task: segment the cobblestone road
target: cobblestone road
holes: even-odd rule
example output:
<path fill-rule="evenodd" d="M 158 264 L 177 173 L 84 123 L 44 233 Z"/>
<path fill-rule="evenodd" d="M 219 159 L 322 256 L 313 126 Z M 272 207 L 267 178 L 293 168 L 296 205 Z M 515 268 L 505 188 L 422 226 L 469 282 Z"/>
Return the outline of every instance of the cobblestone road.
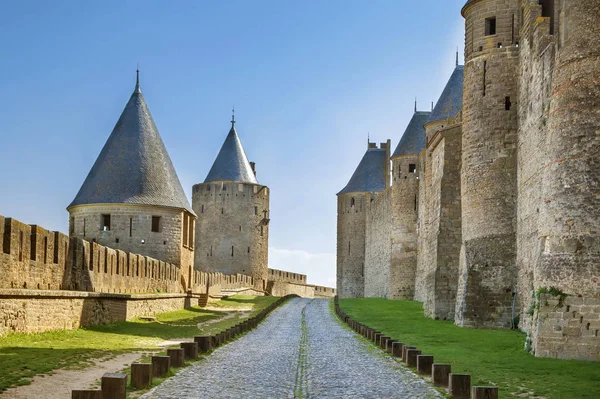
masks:
<path fill-rule="evenodd" d="M 289 301 L 271 313 L 269 317 L 254 330 L 235 341 L 217 349 L 207 358 L 183 370 L 142 397 L 147 399 L 184 398 L 436 398 L 443 397 L 430 386 L 354 333 L 340 324 L 330 310 L 330 301 L 326 299 L 297 299 Z"/>

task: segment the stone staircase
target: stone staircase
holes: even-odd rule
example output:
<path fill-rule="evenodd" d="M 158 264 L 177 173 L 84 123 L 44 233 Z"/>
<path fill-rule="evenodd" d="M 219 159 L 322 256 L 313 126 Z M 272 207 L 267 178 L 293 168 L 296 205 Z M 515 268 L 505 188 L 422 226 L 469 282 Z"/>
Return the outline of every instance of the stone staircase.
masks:
<path fill-rule="evenodd" d="M 198 306 L 202 307 L 206 307 L 208 302 L 209 296 L 207 293 L 205 294 L 200 294 L 199 297 L 198 302 Z"/>

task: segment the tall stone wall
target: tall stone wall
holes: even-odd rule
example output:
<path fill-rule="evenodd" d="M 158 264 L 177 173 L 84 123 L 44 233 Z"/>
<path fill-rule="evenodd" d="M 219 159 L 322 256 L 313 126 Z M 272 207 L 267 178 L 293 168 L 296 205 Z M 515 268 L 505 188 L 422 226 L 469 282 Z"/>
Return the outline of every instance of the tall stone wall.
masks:
<path fill-rule="evenodd" d="M 565 351 L 579 349 L 576 356 L 583 356 L 584 349 L 597 360 L 599 343 L 597 314 L 594 309 L 600 302 L 600 158 L 598 153 L 600 146 L 600 33 L 600 7 L 597 0 L 561 1 L 558 10 L 559 27 L 548 124 L 549 132 L 546 140 L 547 158 L 542 174 L 539 228 L 541 255 L 534 269 L 534 286 L 538 289 L 551 287 L 568 295 L 577 297 L 571 305 L 578 308 L 565 312 L 540 311 L 534 323 L 539 323 L 545 319 L 554 319 L 554 331 L 559 340 L 546 340 L 534 331 L 533 346 L 536 355 L 549 353 L 555 356 L 556 344 Z M 541 22 L 546 30 L 551 21 Z"/>
<path fill-rule="evenodd" d="M 307 276 L 303 274 L 289 272 L 281 270 L 274 269 L 268 268 L 268 281 L 276 281 L 293 283 L 300 284 L 306 284 L 307 280 Z"/>
<path fill-rule="evenodd" d="M 398 156 L 392 159 L 392 175 L 393 179 L 392 192 L 391 217 L 392 221 L 391 230 L 391 260 L 389 276 L 389 284 L 387 296 L 390 299 L 413 299 L 415 295 L 415 279 L 417 264 L 417 213 L 419 197 L 419 181 L 418 154 Z"/>
<path fill-rule="evenodd" d="M 517 181 L 518 188 L 517 233 L 518 300 L 520 311 L 520 329 L 527 331 L 531 330 L 533 298 L 536 288 L 534 284 L 534 269 L 541 256 L 541 247 L 539 227 L 543 171 L 547 161 L 546 140 L 549 134 L 548 125 L 551 97 L 552 72 L 554 68 L 555 49 L 554 36 L 550 34 L 549 19 L 542 18 L 542 9 L 540 5 L 529 2 L 523 5 L 523 20 L 520 33 L 519 96 L 518 168 Z"/>
<path fill-rule="evenodd" d="M 466 21 L 466 51 L 464 79 L 461 189 L 462 193 L 462 241 L 455 322 L 462 326 L 497 328 L 511 327 L 513 316 L 512 311 L 513 295 L 516 291 L 516 208 L 517 184 L 516 149 L 517 141 L 518 65 L 519 59 L 518 34 L 520 9 L 518 1 L 494 0 L 485 0 L 472 3 L 463 10 Z M 492 18 L 495 22 L 495 32 L 488 32 Z"/>
<path fill-rule="evenodd" d="M 430 157 L 425 148 L 419 155 L 418 162 L 419 179 L 418 186 L 417 232 L 417 261 L 415 277 L 415 283 L 414 300 L 421 302 L 425 302 L 427 296 L 427 292 L 425 284 L 426 268 L 427 263 L 426 258 L 428 244 L 427 239 L 429 236 L 428 229 L 429 225 L 428 220 L 428 211 L 429 197 L 428 182 L 430 185 L 431 176 L 428 164 Z"/>
<path fill-rule="evenodd" d="M 370 200 L 370 195 L 363 193 L 347 193 L 338 195 L 337 226 L 337 291 L 340 298 L 355 298 L 364 296 L 364 277 L 365 255 L 366 225 L 366 202 Z"/>
<path fill-rule="evenodd" d="M 70 218 L 70 235 L 76 237 L 122 251 L 137 253 L 179 265 L 183 264 L 190 265 L 189 261 L 184 263 L 187 258 L 185 252 L 193 251 L 193 226 L 196 217 L 183 210 L 165 207 L 130 204 L 99 204 L 97 205 L 80 205 L 69 208 Z M 153 231 L 152 218 L 158 218 L 158 231 Z M 107 215 L 110 219 L 110 226 L 105 229 L 103 216 Z M 187 239 L 188 233 L 192 234 L 191 239 Z"/>
<path fill-rule="evenodd" d="M 454 319 L 454 315 L 458 282 L 459 256 L 461 244 L 461 198 L 460 181 L 461 159 L 461 126 L 459 122 L 454 121 L 441 130 L 439 126 L 434 127 L 435 133 L 431 134 L 431 138 L 428 143 L 427 152 L 431 166 L 427 200 L 428 214 L 428 227 L 424 238 L 426 242 L 424 258 L 426 263 L 418 269 L 424 274 L 418 277 L 424 284 L 424 305 L 425 315 L 439 319 Z"/>
<path fill-rule="evenodd" d="M 366 216 L 365 256 L 364 267 L 364 297 L 387 297 L 389 288 L 388 284 L 392 281 L 390 274 L 391 252 L 392 208 L 392 189 L 388 188 L 367 203 Z"/>
<path fill-rule="evenodd" d="M 250 275 L 258 282 L 268 280 L 269 192 L 268 187 L 259 185 L 229 182 L 221 183 L 206 183 L 194 185 L 193 190 L 193 208 L 198 216 L 196 227 L 195 269 L 207 272 L 219 272 L 227 274 L 233 274 L 237 273 Z"/>

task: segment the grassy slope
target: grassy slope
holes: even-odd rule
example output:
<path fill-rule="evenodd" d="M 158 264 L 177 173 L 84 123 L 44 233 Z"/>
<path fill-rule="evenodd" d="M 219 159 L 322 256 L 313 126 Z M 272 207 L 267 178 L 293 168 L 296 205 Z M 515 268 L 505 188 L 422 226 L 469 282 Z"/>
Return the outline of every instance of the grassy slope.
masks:
<path fill-rule="evenodd" d="M 188 309 L 165 313 L 157 315 L 158 322 L 149 322 L 136 320 L 83 329 L 52 331 L 35 334 L 16 334 L 0 337 L 0 393 L 11 386 L 28 384 L 27 378 L 63 367 L 84 367 L 93 359 L 117 353 L 136 351 L 157 350 L 157 344 L 166 339 L 179 338 L 190 338 L 196 335 L 208 335 L 230 327 L 240 320 L 239 314 L 199 329 L 196 324 L 225 317 L 229 313 L 204 310 L 197 307 Z M 252 315 L 277 300 L 277 297 L 232 297 L 222 301 L 222 307 L 235 307 L 242 301 L 246 307 L 253 307 Z"/>
<path fill-rule="evenodd" d="M 537 358 L 526 353 L 523 349 L 525 334 L 515 331 L 480 330 L 459 328 L 449 321 L 436 321 L 423 316 L 422 306 L 419 302 L 401 301 L 393 301 L 382 299 L 342 299 L 339 304 L 347 314 L 360 322 L 403 342 L 417 347 L 425 354 L 434 354 L 436 363 L 451 363 L 453 372 L 472 374 L 472 385 L 497 385 L 500 389 L 500 397 L 511 397 L 510 393 L 530 393 L 547 398 L 600 398 L 600 363 L 591 362 Z"/>

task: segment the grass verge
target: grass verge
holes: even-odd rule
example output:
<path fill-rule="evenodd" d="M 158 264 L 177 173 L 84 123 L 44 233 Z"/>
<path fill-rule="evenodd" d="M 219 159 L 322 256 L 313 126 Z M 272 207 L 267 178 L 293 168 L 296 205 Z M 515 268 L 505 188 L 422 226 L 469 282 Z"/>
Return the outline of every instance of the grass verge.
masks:
<path fill-rule="evenodd" d="M 75 330 L 62 330 L 31 334 L 11 334 L 0 338 L 0 392 L 14 386 L 29 384 L 32 376 L 43 374 L 48 374 L 57 369 L 66 368 L 84 368 L 92 364 L 93 360 L 128 352 L 136 352 L 161 351 L 159 344 L 169 339 L 190 338 L 196 335 L 208 335 L 233 326 L 242 319 L 250 317 L 277 300 L 277 297 L 230 297 L 222 302 L 231 302 L 233 306 L 226 305 L 222 307 L 233 307 L 242 300 L 246 307 L 252 309 L 245 313 L 208 310 L 196 307 L 177 311 L 158 314 L 155 322 L 135 320 Z M 199 323 L 209 322 L 207 325 L 198 327 Z"/>
<path fill-rule="evenodd" d="M 415 302 L 365 298 L 367 299 L 340 299 L 340 307 L 350 316 L 359 322 L 381 331 L 397 340 L 417 347 L 425 354 L 433 354 L 436 363 L 450 363 L 454 373 L 466 373 L 472 375 L 472 385 L 495 385 L 499 387 L 500 398 L 521 397 L 528 397 L 566 399 L 576 398 L 587 399 L 598 398 L 600 391 L 600 363 L 570 360 L 563 360 L 534 357 L 523 350 L 525 335 L 519 331 L 469 329 L 457 327 L 450 321 L 438 321 L 424 317 L 421 303 Z"/>

